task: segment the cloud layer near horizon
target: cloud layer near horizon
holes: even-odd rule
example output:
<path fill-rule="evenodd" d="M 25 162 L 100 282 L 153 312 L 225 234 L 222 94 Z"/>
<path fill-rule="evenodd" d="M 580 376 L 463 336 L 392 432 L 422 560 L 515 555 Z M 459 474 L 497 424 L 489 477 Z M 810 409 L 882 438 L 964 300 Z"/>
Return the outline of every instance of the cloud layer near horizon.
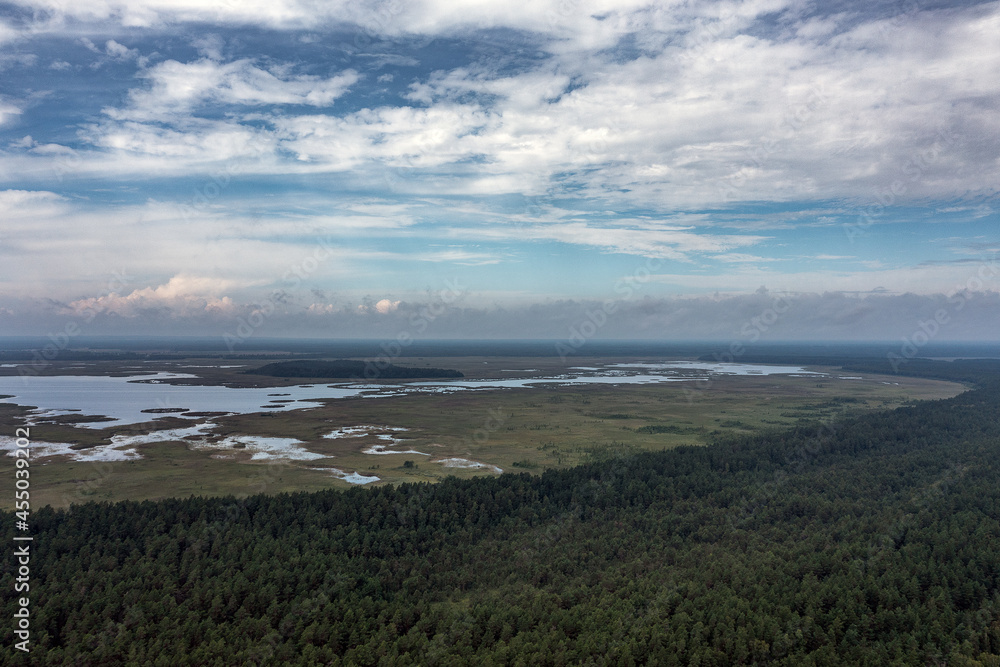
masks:
<path fill-rule="evenodd" d="M 485 304 L 457 284 L 412 300 L 367 299 L 357 302 L 300 301 L 281 291 L 258 303 L 239 304 L 218 295 L 217 287 L 182 277 L 154 289 L 141 289 L 122 295 L 116 293 L 67 303 L 21 304 L 34 315 L 29 320 L 9 309 L 0 309 L 0 326 L 6 334 L 36 335 L 40 331 L 78 335 L 216 335 L 235 352 L 249 342 L 271 337 L 369 338 L 407 342 L 423 339 L 450 338 L 498 339 L 529 338 L 560 340 L 574 350 L 593 340 L 614 338 L 730 341 L 744 345 L 777 340 L 884 340 L 915 341 L 919 348 L 929 342 L 995 340 L 996 315 L 1000 308 L 1000 292 L 964 289 L 948 294 L 916 294 L 774 293 L 762 288 L 745 295 L 686 297 L 644 297 L 637 282 L 619 298 L 599 301 L 568 299 L 516 305 Z"/>

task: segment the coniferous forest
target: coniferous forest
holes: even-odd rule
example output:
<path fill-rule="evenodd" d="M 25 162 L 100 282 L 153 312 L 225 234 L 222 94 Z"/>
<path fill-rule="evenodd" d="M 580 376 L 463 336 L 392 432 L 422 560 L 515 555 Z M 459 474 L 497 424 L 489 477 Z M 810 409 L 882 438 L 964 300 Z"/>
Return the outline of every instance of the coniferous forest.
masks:
<path fill-rule="evenodd" d="M 3 652 L 5 664 L 70 665 L 571 665 L 1000 665 L 1000 386 L 980 378 L 977 387 L 952 399 L 721 441 L 709 446 L 624 456 L 566 470 L 339 492 L 78 505 L 67 511 L 46 508 L 32 513 L 32 653 Z M 4 616 L 12 618 L 14 560 L 3 561 Z M 12 545 L 14 517 L 2 514 L 5 540 Z"/>

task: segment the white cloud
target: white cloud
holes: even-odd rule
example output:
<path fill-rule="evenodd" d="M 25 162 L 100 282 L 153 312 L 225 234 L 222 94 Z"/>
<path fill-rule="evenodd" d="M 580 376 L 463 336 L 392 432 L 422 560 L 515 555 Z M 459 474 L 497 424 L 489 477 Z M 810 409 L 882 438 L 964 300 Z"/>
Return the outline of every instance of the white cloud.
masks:
<path fill-rule="evenodd" d="M 19 219 L 34 221 L 63 213 L 65 209 L 66 198 L 56 193 L 47 191 L 11 190 L 0 190 L 0 218 L 5 221 L 5 230 L 12 231 L 14 221 Z"/>
<path fill-rule="evenodd" d="M 966 263 L 894 268 L 884 268 L 873 262 L 868 270 L 821 270 L 785 272 L 755 267 L 746 267 L 726 272 L 717 272 L 710 276 L 687 274 L 662 274 L 652 277 L 653 282 L 669 285 L 681 292 L 704 291 L 741 292 L 749 285 L 765 285 L 770 289 L 785 292 L 833 292 L 864 293 L 877 286 L 890 293 L 934 294 L 938 293 L 950 295 L 964 290 L 979 291 L 1000 291 L 1000 261 L 994 259 Z"/>
<path fill-rule="evenodd" d="M 565 221 L 556 224 L 501 226 L 493 226 L 486 228 L 455 227 L 448 230 L 449 235 L 458 238 L 481 238 L 493 240 L 516 240 L 555 241 L 598 248 L 606 252 L 629 254 L 654 258 L 663 258 L 681 261 L 690 261 L 689 254 L 715 252 L 754 245 L 768 237 L 749 235 L 722 235 L 689 231 L 668 227 L 639 229 L 624 227 L 598 226 L 576 221 Z"/>
<path fill-rule="evenodd" d="M 384 314 L 391 312 L 397 309 L 401 301 L 392 301 L 388 299 L 382 299 L 375 303 L 374 309 L 378 312 Z"/>
<path fill-rule="evenodd" d="M 0 44 L 16 41 L 21 36 L 19 31 L 15 29 L 3 21 L 0 21 Z"/>
<path fill-rule="evenodd" d="M 193 275 L 176 275 L 162 285 L 134 290 L 124 296 L 114 292 L 101 296 L 75 300 L 68 304 L 65 310 L 69 313 L 90 318 L 97 314 L 113 314 L 125 317 L 136 317 L 148 315 L 150 311 L 166 311 L 172 317 L 187 317 L 203 313 L 222 315 L 235 313 L 236 305 L 231 298 L 222 293 L 236 285 L 231 281 Z"/>
<path fill-rule="evenodd" d="M 564 39 L 573 38 L 592 48 L 613 44 L 616 37 L 634 27 L 629 17 L 631 11 L 649 4 L 647 0 L 584 0 L 568 3 L 564 0 L 549 0 L 514 6 L 500 0 L 481 0 L 457 6 L 449 0 L 419 0 L 408 3 L 387 3 L 380 0 L 336 0 L 317 4 L 309 0 L 152 0 L 96 0 L 85 3 L 65 3 L 58 0 L 18 0 L 18 4 L 43 11 L 49 24 L 62 25 L 70 18 L 85 22 L 105 23 L 111 22 L 130 27 L 157 27 L 182 22 L 242 23 L 277 28 L 307 28 L 313 30 L 323 26 L 345 24 L 358 26 L 358 44 L 363 45 L 383 35 L 455 33 L 490 27 L 507 27 L 519 30 L 552 32 Z"/>
<path fill-rule="evenodd" d="M 328 315 L 337 312 L 338 308 L 334 304 L 314 303 L 307 307 L 307 313 L 311 315 Z"/>
<path fill-rule="evenodd" d="M 22 114 L 22 108 L 9 101 L 6 101 L 0 96 L 0 128 Z"/>
<path fill-rule="evenodd" d="M 210 36 L 195 43 L 206 57 L 192 62 L 164 61 L 142 72 L 150 87 L 131 91 L 127 107 L 106 109 L 107 119 L 85 135 L 97 146 L 126 154 L 86 156 L 96 170 L 157 174 L 206 169 L 239 153 L 239 146 L 258 145 L 251 172 L 277 174 L 405 170 L 408 177 L 398 188 L 412 194 L 535 194 L 560 192 L 664 210 L 725 205 L 743 201 L 868 197 L 897 183 L 904 191 L 894 197 L 900 202 L 972 192 L 995 193 L 1000 174 L 1000 119 L 993 111 L 1000 98 L 1000 52 L 992 42 L 1000 27 L 1000 4 L 937 12 L 914 12 L 889 20 L 861 22 L 845 30 L 838 16 L 816 21 L 806 30 L 766 37 L 740 33 L 761 15 L 783 9 L 784 2 L 698 6 L 582 3 L 571 12 L 555 1 L 515 11 L 490 1 L 456 12 L 438 3 L 393 6 L 330 4 L 328 16 L 365 25 L 365 18 L 375 18 L 379 35 L 403 30 L 440 32 L 467 27 L 524 27 L 554 54 L 515 74 L 499 74 L 480 64 L 435 72 L 416 81 L 407 95 L 413 106 L 368 108 L 346 114 L 288 115 L 278 108 L 217 120 L 219 107 L 288 105 L 329 106 L 361 80 L 353 69 L 327 77 L 292 74 L 288 65 L 264 65 L 248 59 L 219 63 L 224 42 Z M 183 20 L 197 12 L 239 14 L 254 22 L 293 21 L 304 7 L 288 1 L 269 8 L 148 1 L 142 11 Z M 603 50 L 628 33 L 647 50 L 622 61 Z M 114 3 L 91 8 L 98 15 L 117 16 L 127 9 Z M 202 109 L 212 110 L 215 120 L 198 118 Z"/>
<path fill-rule="evenodd" d="M 318 220 L 267 215 L 259 220 L 212 203 L 188 210 L 173 203 L 151 201 L 141 205 L 116 207 L 113 211 L 93 204 L 65 199 L 51 192 L 0 191 L 0 292 L 10 297 L 46 297 L 68 302 L 105 293 L 112 282 L 119 294 L 137 292 L 135 298 L 149 294 L 143 290 L 153 289 L 160 298 L 179 286 L 191 287 L 193 293 L 208 292 L 206 282 L 194 290 L 191 276 L 201 276 L 209 266 L 216 281 L 228 281 L 226 295 L 243 302 L 267 297 L 269 290 L 334 283 L 346 276 L 364 275 L 382 260 L 398 261 L 400 256 L 353 246 L 365 219 L 377 224 L 382 220 L 376 216 L 348 216 L 343 228 L 337 215 Z M 128 284 L 120 285 L 114 274 L 129 275 Z M 169 283 L 169 276 L 181 276 Z"/>
<path fill-rule="evenodd" d="M 357 305 L 357 313 L 377 313 L 382 315 L 386 315 L 395 312 L 399 307 L 402 302 L 399 300 L 393 301 L 387 298 L 385 298 L 373 303 L 370 302 Z M 339 312 L 332 304 L 325 305 L 321 304 L 314 304 L 307 310 L 312 314 L 327 314 Z"/>
<path fill-rule="evenodd" d="M 300 116 L 273 120 L 283 137 L 282 148 L 296 154 L 300 160 L 316 163 L 318 169 L 344 170 L 375 161 L 390 167 L 408 169 L 432 168 L 466 159 L 475 152 L 476 134 L 489 122 L 489 117 L 474 107 L 448 104 L 425 109 L 406 107 L 386 107 L 353 113 L 341 118 L 322 115 Z"/>
<path fill-rule="evenodd" d="M 160 168 L 179 170 L 192 165 L 218 163 L 242 158 L 253 159 L 273 151 L 275 142 L 270 134 L 237 124 L 224 121 L 200 121 L 192 124 L 198 131 L 185 131 L 164 127 L 158 124 L 133 122 L 129 121 L 121 124 L 91 128 L 88 135 L 97 146 L 122 153 L 128 153 L 141 157 L 164 158 L 165 162 L 151 162 L 144 165 L 144 170 Z M 130 162 L 124 169 L 139 167 L 142 163 Z M 102 169 L 108 168 L 102 161 L 92 166 Z"/>
<path fill-rule="evenodd" d="M 247 58 L 228 63 L 220 63 L 206 58 L 190 63 L 182 63 L 170 60 L 157 64 L 145 71 L 140 75 L 152 81 L 149 90 L 134 90 L 130 93 L 131 105 L 124 109 L 105 108 L 106 115 L 119 120 L 150 120 L 167 118 L 193 110 L 203 104 L 242 105 L 283 105 L 292 104 L 322 107 L 329 106 L 359 80 L 359 75 L 354 70 L 346 70 L 328 79 L 310 75 L 290 75 L 281 68 L 263 69 Z"/>
<path fill-rule="evenodd" d="M 724 263 L 767 263 L 776 261 L 776 259 L 741 253 L 730 253 L 728 254 L 711 256 L 711 258 Z"/>
<path fill-rule="evenodd" d="M 107 41 L 105 45 L 105 54 L 118 61 L 129 61 L 133 60 L 138 62 L 140 66 L 145 66 L 148 60 L 140 55 L 138 49 L 133 48 L 131 49 L 112 39 Z"/>
<path fill-rule="evenodd" d="M 218 34 L 212 34 L 197 38 L 191 43 L 204 58 L 214 61 L 219 61 L 223 60 L 222 51 L 225 45 L 223 40 Z"/>

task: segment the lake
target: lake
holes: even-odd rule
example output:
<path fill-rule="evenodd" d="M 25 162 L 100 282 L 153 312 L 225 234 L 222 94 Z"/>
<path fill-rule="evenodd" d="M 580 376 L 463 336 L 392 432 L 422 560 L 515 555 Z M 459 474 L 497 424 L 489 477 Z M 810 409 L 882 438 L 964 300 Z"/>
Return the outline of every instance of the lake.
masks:
<path fill-rule="evenodd" d="M 570 373 L 544 377 L 500 379 L 411 381 L 407 382 L 307 384 L 276 388 L 233 388 L 221 386 L 184 385 L 170 384 L 170 380 L 198 377 L 192 374 L 160 372 L 121 377 L 97 376 L 0 376 L 0 395 L 12 395 L 1 401 L 34 407 L 33 416 L 40 417 L 61 415 L 106 416 L 110 421 L 79 423 L 79 427 L 101 429 L 110 426 L 147 422 L 165 415 L 142 410 L 180 410 L 245 414 L 264 411 L 283 411 L 321 406 L 317 399 L 379 398 L 418 393 L 442 393 L 536 387 L 543 385 L 613 384 L 644 384 L 706 381 L 713 375 L 821 375 L 799 367 L 707 362 L 658 362 L 648 363 L 613 364 L 600 368 L 585 367 L 572 369 Z M 196 418 L 176 411 L 175 417 Z"/>

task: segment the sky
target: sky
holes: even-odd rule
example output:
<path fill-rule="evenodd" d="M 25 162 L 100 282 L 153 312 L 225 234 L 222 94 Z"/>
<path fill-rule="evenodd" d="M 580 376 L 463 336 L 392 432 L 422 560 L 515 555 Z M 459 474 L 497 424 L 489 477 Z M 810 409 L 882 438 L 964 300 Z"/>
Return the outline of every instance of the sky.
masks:
<path fill-rule="evenodd" d="M 221 336 L 236 346 L 254 336 L 548 338 L 780 339 L 995 340 L 1000 324 L 1000 2 L 757 0 L 692 2 L 608 0 L 317 2 L 313 0 L 18 0 L 0 3 L 0 333 L 11 335 L 143 334 Z"/>

